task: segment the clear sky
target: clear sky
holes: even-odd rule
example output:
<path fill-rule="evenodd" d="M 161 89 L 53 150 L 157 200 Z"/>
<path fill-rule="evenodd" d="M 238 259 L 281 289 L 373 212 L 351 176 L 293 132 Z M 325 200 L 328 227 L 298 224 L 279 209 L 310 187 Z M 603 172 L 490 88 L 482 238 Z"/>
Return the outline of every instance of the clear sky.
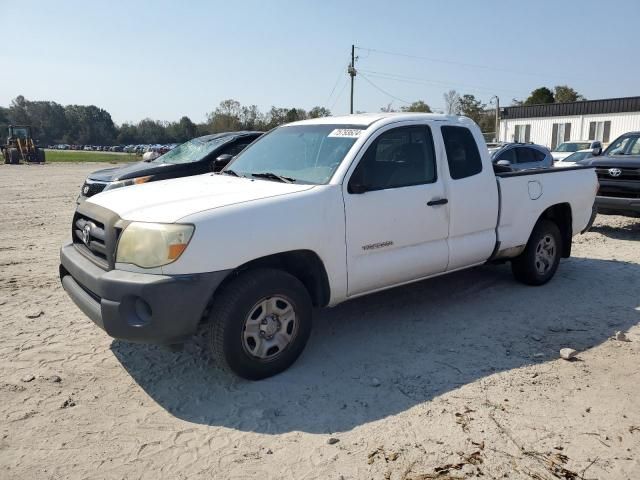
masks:
<path fill-rule="evenodd" d="M 640 95 L 640 58 L 638 48 L 640 0 L 562 0 L 439 1 L 431 0 L 362 0 L 119 1 L 58 1 L 0 0 L 0 19 L 3 35 L 0 59 L 4 68 L 0 80 L 0 105 L 7 106 L 19 93 L 31 100 L 52 100 L 62 104 L 93 104 L 108 110 L 117 123 L 144 119 L 176 120 L 184 114 L 199 122 L 223 100 L 231 97 L 245 104 L 257 104 L 263 112 L 272 106 L 310 108 L 316 105 L 328 106 L 334 114 L 348 113 L 349 91 L 346 71 L 352 43 L 359 46 L 355 92 L 355 109 L 374 112 L 391 102 L 395 108 L 420 98 L 436 109 L 444 106 L 443 93 L 450 89 L 474 94 L 486 102 L 495 93 L 506 106 L 514 97 L 524 99 L 534 87 L 568 84 L 590 99 Z"/>

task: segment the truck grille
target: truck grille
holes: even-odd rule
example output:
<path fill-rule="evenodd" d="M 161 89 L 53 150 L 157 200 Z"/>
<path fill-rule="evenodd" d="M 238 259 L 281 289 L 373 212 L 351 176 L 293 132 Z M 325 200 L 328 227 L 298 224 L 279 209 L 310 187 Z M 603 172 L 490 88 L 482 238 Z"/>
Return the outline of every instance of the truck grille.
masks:
<path fill-rule="evenodd" d="M 630 168 L 603 167 L 602 167 L 598 167 L 596 171 L 598 178 L 602 179 L 611 180 L 640 180 L 640 169 Z M 611 174 L 610 170 L 619 170 L 620 174 L 616 176 Z"/>
<path fill-rule="evenodd" d="M 88 258 L 103 269 L 107 270 L 113 268 L 115 261 L 114 257 L 116 244 L 120 233 L 120 229 L 83 214 L 78 212 L 74 216 L 72 228 L 72 236 L 75 247 Z"/>
<path fill-rule="evenodd" d="M 99 193 L 103 191 L 108 183 L 102 182 L 98 182 L 87 180 L 83 185 L 81 191 L 83 196 L 90 197 Z"/>

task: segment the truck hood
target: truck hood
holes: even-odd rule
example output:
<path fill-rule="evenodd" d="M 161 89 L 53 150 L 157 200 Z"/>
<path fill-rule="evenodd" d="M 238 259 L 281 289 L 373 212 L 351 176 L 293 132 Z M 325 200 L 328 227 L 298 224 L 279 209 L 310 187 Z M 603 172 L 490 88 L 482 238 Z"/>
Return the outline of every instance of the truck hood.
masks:
<path fill-rule="evenodd" d="M 109 168 L 96 171 L 91 173 L 88 177 L 91 180 L 106 182 L 110 182 L 161 173 L 165 173 L 176 170 L 184 169 L 185 165 L 187 166 L 190 164 L 175 164 L 152 162 L 144 162 L 140 161 L 122 166 Z"/>
<path fill-rule="evenodd" d="M 640 156 L 636 155 L 625 155 L 605 156 L 591 157 L 578 162 L 579 164 L 597 167 L 608 167 L 627 168 L 640 168 Z"/>
<path fill-rule="evenodd" d="M 86 201 L 106 208 L 116 213 L 123 219 L 136 221 L 173 223 L 186 216 L 207 210 L 284 195 L 288 195 L 311 189 L 315 185 L 301 184 L 290 184 L 274 181 L 233 177 L 228 175 L 206 174 L 132 186 L 107 191 L 91 197 Z"/>

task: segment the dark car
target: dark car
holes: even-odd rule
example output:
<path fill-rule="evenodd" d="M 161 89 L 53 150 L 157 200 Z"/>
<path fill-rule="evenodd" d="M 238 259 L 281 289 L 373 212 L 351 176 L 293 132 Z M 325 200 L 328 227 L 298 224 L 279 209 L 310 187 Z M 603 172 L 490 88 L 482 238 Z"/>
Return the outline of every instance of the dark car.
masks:
<path fill-rule="evenodd" d="M 595 167 L 599 183 L 599 188 L 596 199 L 597 213 L 622 215 L 636 217 L 640 217 L 640 132 L 630 132 L 622 135 L 612 142 L 600 156 L 595 156 L 576 162 L 581 165 L 587 165 Z"/>
<path fill-rule="evenodd" d="M 522 170 L 536 168 L 549 168 L 553 167 L 554 161 L 549 150 L 546 147 L 529 143 L 506 143 L 489 149 L 491 157 L 493 163 L 502 166 L 508 167 L 512 170 Z"/>
<path fill-rule="evenodd" d="M 236 155 L 256 139 L 261 136 L 263 132 L 245 131 L 209 135 L 193 139 L 179 146 L 152 160 L 139 162 L 118 167 L 99 170 L 90 174 L 83 185 L 78 199 L 78 203 L 100 192 L 126 186 L 154 181 L 183 177 L 218 171 L 222 168 Z"/>

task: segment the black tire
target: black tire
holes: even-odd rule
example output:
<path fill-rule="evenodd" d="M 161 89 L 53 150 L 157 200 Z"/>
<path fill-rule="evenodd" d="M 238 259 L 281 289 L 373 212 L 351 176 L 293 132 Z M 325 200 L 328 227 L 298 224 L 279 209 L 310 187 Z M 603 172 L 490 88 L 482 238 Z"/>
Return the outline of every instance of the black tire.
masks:
<path fill-rule="evenodd" d="M 563 247 L 561 233 L 556 223 L 546 219 L 541 219 L 535 226 L 524 251 L 521 255 L 512 260 L 512 271 L 516 280 L 528 285 L 538 286 L 547 283 L 554 275 L 558 267 Z M 552 248 L 553 254 L 550 253 Z"/>
<path fill-rule="evenodd" d="M 224 286 L 221 292 L 215 296 L 211 309 L 209 346 L 214 360 L 219 367 L 249 380 L 258 380 L 278 374 L 292 365 L 302 352 L 310 335 L 312 323 L 312 306 L 310 297 L 303 284 L 295 277 L 283 271 L 272 269 L 260 269 L 243 272 Z M 276 348 L 272 358 L 258 358 L 250 353 L 252 338 L 246 339 L 245 325 L 260 309 L 259 304 L 270 299 L 276 302 L 281 298 L 285 299 L 293 309 L 293 323 L 290 342 L 280 352 L 279 347 L 269 347 L 268 352 Z M 278 329 L 282 328 L 278 315 L 268 316 L 276 319 Z M 261 329 L 259 342 L 263 342 L 264 333 Z M 287 326 L 292 325 L 289 318 Z"/>
<path fill-rule="evenodd" d="M 40 163 L 45 163 L 45 151 L 42 149 L 37 149 L 36 153 L 37 161 Z"/>
<path fill-rule="evenodd" d="M 10 165 L 11 164 L 19 164 L 20 160 L 20 154 L 17 149 L 11 147 L 8 151 L 8 156 Z"/>

